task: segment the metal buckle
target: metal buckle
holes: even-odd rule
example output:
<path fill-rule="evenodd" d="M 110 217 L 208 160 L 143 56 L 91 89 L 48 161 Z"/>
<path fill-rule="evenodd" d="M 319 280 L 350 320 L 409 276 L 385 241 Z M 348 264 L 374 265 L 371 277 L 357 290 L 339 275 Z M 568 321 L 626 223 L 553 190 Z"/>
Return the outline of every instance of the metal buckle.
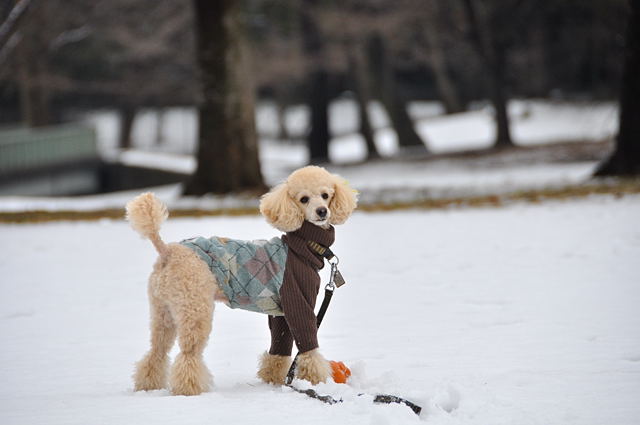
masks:
<path fill-rule="evenodd" d="M 334 291 L 336 287 L 335 280 L 336 273 L 338 273 L 337 266 L 339 262 L 339 257 L 335 256 L 331 258 L 333 259 L 327 260 L 331 267 L 329 281 L 325 287 L 325 291 L 326 290 L 333 292 Z"/>
<path fill-rule="evenodd" d="M 342 275 L 338 269 L 339 258 L 335 256 L 330 260 L 328 260 L 329 264 L 331 265 L 331 269 L 329 281 L 325 288 L 326 290 L 333 291 L 346 283 Z M 334 259 L 336 261 L 331 261 Z"/>

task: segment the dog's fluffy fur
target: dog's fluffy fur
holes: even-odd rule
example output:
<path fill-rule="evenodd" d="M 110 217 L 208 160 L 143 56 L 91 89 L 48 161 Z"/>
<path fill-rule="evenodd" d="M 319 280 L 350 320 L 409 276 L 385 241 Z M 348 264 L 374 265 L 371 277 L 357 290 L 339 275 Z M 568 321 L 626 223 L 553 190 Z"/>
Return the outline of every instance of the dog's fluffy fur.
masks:
<path fill-rule="evenodd" d="M 165 244 L 160 237 L 159 232 L 161 225 L 168 216 L 167 208 L 151 193 L 144 193 L 131 201 L 126 205 L 127 218 L 138 233 L 152 242 L 159 255 L 149 280 L 148 293 L 151 317 L 151 350 L 137 363 L 134 375 L 134 390 L 153 390 L 169 387 L 174 395 L 195 395 L 209 390 L 212 383 L 212 377 L 203 360 L 202 355 L 210 334 L 215 300 L 224 300 L 224 295 L 207 265 L 191 249 L 176 243 Z M 284 232 L 296 231 L 307 220 L 322 227 L 344 223 L 356 206 L 356 194 L 345 181 L 320 167 L 308 166 L 291 173 L 286 182 L 274 188 L 261 199 L 260 211 L 273 226 Z M 297 376 L 314 384 L 327 381 L 331 371 L 329 363 L 317 349 L 301 354 L 298 360 Z M 282 384 L 291 363 L 291 358 L 287 356 L 276 356 L 264 353 L 259 362 L 258 377 L 267 383 Z M 169 372 L 169 353 L 177 336 L 180 350 Z"/>
<path fill-rule="evenodd" d="M 267 352 L 264 352 L 260 359 L 259 368 L 257 375 L 262 381 L 272 384 L 279 385 L 285 382 L 285 379 L 292 362 L 291 357 L 278 355 L 272 355 Z"/>

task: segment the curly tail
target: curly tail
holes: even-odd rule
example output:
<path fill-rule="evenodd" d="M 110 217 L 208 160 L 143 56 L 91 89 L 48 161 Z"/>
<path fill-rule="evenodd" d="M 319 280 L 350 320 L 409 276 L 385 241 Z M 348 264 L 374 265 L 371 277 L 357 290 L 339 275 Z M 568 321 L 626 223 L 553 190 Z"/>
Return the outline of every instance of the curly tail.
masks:
<path fill-rule="evenodd" d="M 160 237 L 159 232 L 161 226 L 168 216 L 168 211 L 166 205 L 161 202 L 153 193 L 147 192 L 138 196 L 126 204 L 126 218 L 130 223 L 133 229 L 139 233 L 142 237 L 151 241 L 161 257 L 165 255 L 167 251 L 167 247 Z"/>

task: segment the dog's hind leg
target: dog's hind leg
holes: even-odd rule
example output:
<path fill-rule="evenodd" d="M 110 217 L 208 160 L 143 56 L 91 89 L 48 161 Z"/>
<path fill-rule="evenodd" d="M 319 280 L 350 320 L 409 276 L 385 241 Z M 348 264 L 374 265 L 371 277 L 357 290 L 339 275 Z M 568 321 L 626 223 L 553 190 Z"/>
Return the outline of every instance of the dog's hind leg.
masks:
<path fill-rule="evenodd" d="M 212 377 L 203 360 L 202 353 L 207 343 L 211 327 L 213 311 L 213 297 L 208 295 L 209 302 L 194 302 L 192 299 L 187 308 L 179 308 L 176 312 L 178 337 L 180 352 L 176 358 L 171 370 L 170 385 L 172 393 L 176 395 L 196 395 L 208 391 L 212 382 Z"/>
<path fill-rule="evenodd" d="M 168 308 L 157 300 L 151 299 L 151 348 L 144 358 L 137 363 L 134 375 L 134 387 L 135 391 L 146 390 L 155 390 L 167 387 L 167 381 L 169 362 L 168 354 L 174 343 L 176 335 L 176 327 L 174 321 Z"/>

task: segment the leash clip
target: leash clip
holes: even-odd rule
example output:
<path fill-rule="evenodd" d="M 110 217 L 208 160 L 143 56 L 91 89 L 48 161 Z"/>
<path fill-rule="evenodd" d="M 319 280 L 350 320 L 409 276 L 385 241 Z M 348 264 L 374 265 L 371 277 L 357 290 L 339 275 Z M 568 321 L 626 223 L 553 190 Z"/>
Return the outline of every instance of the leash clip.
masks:
<path fill-rule="evenodd" d="M 333 292 L 337 288 L 335 287 L 340 287 L 346 283 L 343 277 L 338 269 L 339 258 L 335 255 L 330 259 L 328 261 L 331 266 L 330 276 L 328 284 L 325 286 L 325 290 Z"/>

